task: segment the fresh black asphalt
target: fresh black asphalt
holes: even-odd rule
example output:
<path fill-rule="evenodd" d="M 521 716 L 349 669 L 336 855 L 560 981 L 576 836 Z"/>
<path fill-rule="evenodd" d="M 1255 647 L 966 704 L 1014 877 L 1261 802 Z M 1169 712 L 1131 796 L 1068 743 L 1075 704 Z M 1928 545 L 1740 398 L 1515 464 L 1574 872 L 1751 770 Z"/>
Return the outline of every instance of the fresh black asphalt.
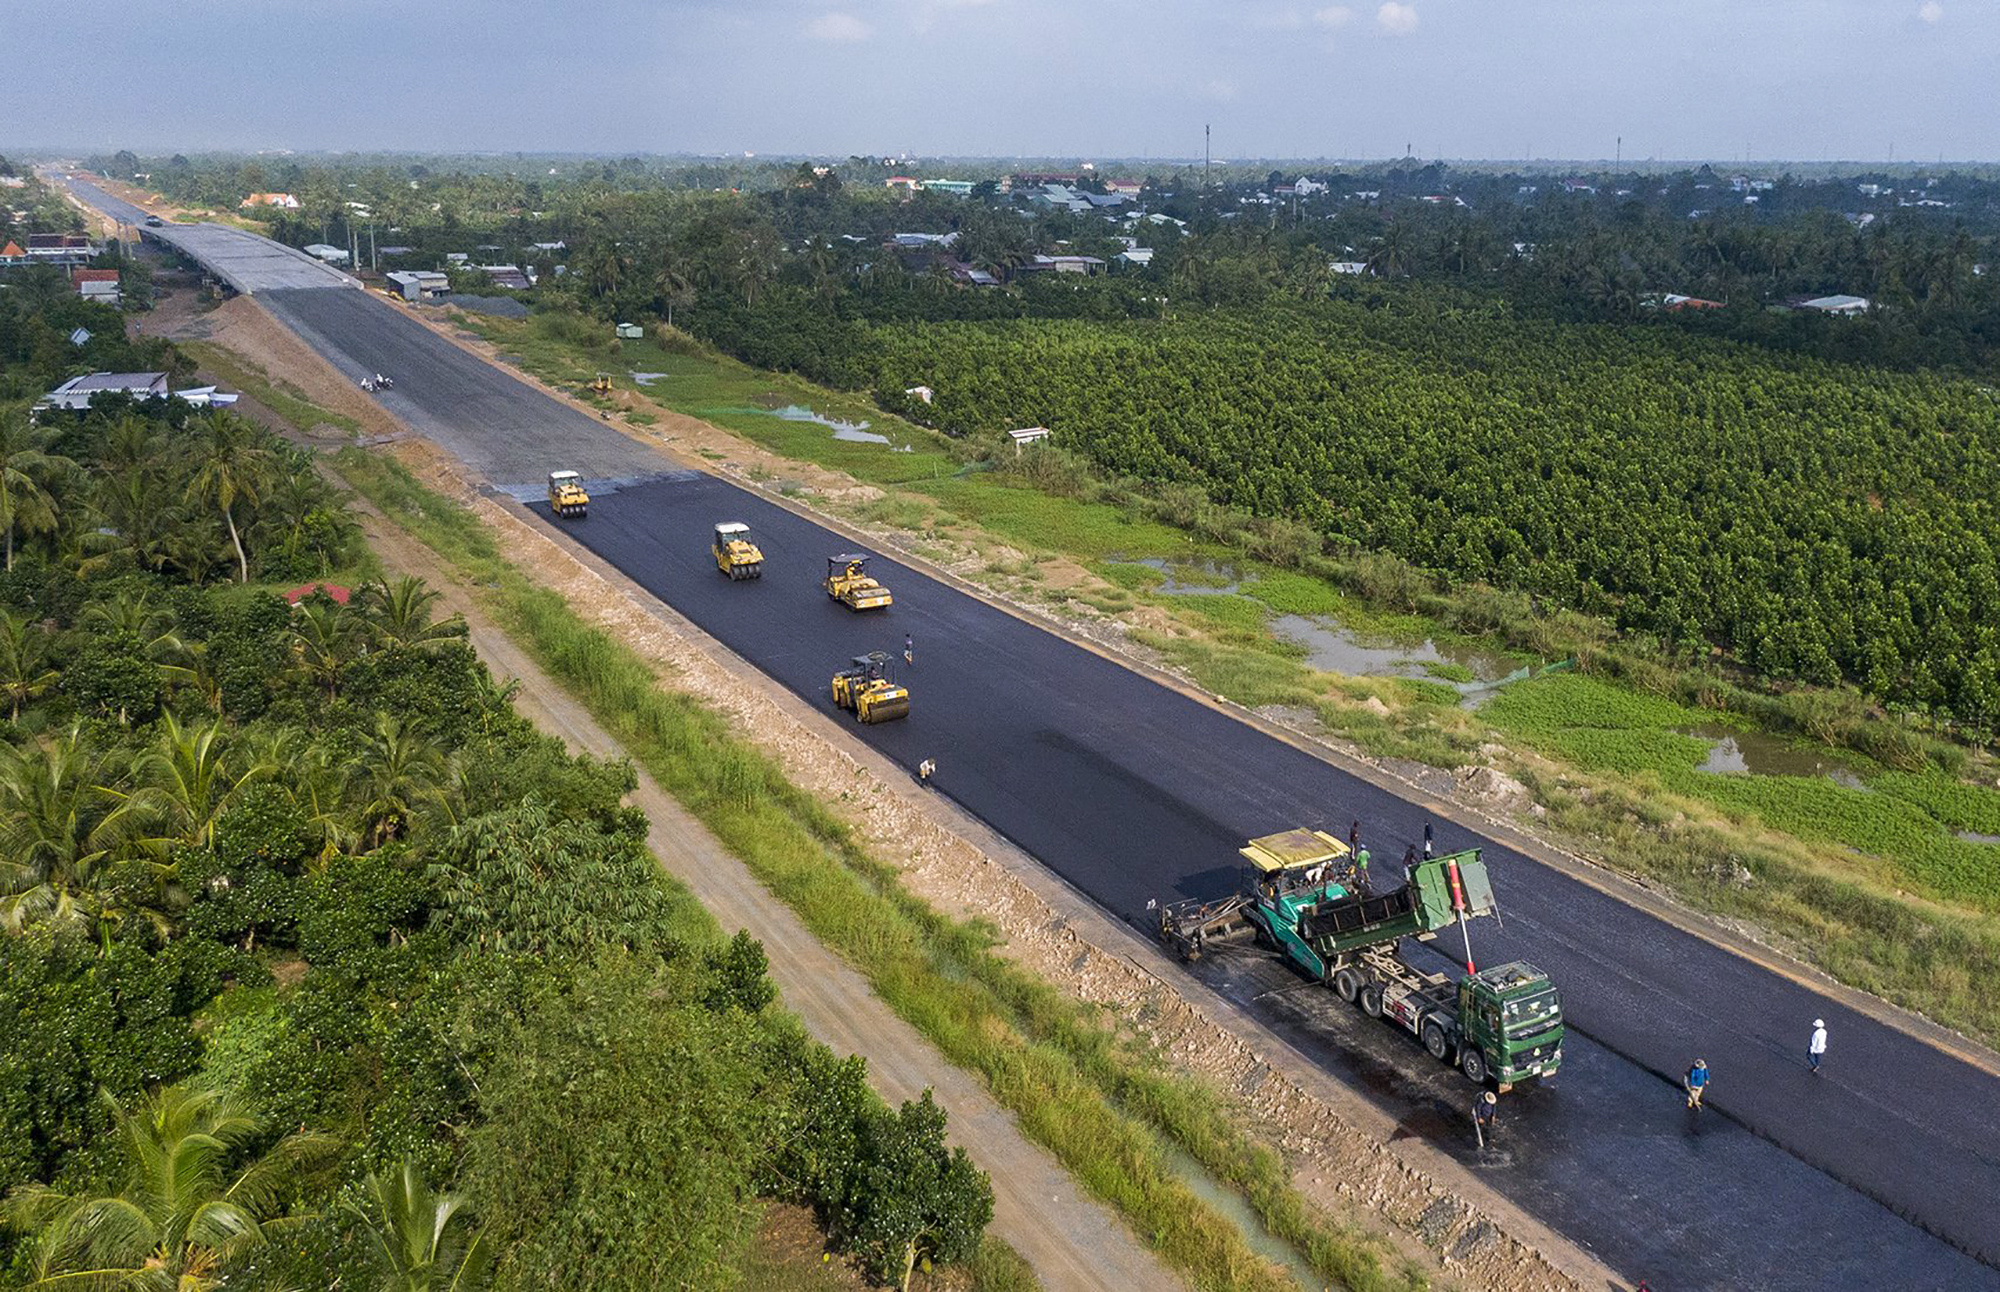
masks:
<path fill-rule="evenodd" d="M 1450 822 L 1436 821 L 1440 848 L 1485 845 L 1505 919 L 1476 931 L 1480 960 L 1531 959 L 1561 984 L 1573 1030 L 1560 1078 L 1506 1099 L 1500 1143 L 1491 1154 L 1472 1152 L 1462 1126 L 1471 1088 L 1401 1035 L 1346 1011 L 1323 989 L 1252 953 L 1222 955 L 1195 972 L 1397 1117 L 1404 1128 L 1461 1157 L 1521 1206 L 1653 1288 L 2000 1288 L 2000 1080 Z M 1148 900 L 1220 894 L 1237 883 L 1236 849 L 1246 837 L 1306 822 L 1344 833 L 1354 819 L 1376 857 L 1391 863 L 1422 836 L 1426 810 L 1105 659 L 885 558 L 877 568 L 898 599 L 884 615 L 857 616 L 829 602 L 818 587 L 826 556 L 852 544 L 755 494 L 677 465 L 450 345 L 358 291 L 260 293 L 260 299 L 343 371 L 396 376 L 385 404 L 443 442 L 496 485 L 524 497 L 549 468 L 570 467 L 623 488 L 595 490 L 590 516 L 567 531 L 780 683 L 823 704 L 828 674 L 851 654 L 916 642 L 911 718 L 860 732 L 904 768 L 934 757 L 938 787 L 1117 916 L 1144 926 Z M 724 581 L 705 555 L 711 525 L 741 519 L 760 531 L 767 577 L 751 584 Z M 1716 1071 L 1710 1109 L 1697 1124 L 1686 1116 L 1672 1082 L 1697 1054 Z M 1826 1017 L 1833 1040 L 1824 1076 L 1806 1072 L 1802 1049 L 1813 1017 Z"/>

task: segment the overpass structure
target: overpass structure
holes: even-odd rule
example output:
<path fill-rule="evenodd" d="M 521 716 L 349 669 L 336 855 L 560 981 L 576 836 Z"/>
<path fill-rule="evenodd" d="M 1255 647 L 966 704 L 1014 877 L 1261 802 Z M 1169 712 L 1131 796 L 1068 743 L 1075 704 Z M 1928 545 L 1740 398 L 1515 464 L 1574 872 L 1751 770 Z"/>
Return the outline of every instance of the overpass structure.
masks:
<path fill-rule="evenodd" d="M 323 288 L 360 288 L 359 280 L 298 250 L 233 226 L 213 223 L 146 225 L 149 213 L 110 194 L 86 180 L 60 175 L 56 177 L 80 200 L 118 221 L 136 228 L 143 239 L 174 250 L 237 293 L 248 295 L 271 290 Z"/>

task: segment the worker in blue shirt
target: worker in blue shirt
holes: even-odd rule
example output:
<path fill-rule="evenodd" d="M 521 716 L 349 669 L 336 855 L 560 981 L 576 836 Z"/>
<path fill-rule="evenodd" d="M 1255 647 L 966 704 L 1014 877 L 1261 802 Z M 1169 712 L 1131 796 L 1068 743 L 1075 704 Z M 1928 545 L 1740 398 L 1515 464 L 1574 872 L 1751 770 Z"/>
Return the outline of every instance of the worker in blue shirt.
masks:
<path fill-rule="evenodd" d="M 1684 1085 L 1687 1092 L 1687 1107 L 1694 1110 L 1700 1110 L 1706 1087 L 1709 1081 L 1709 1070 L 1705 1060 L 1697 1059 L 1688 1071 L 1684 1080 Z"/>

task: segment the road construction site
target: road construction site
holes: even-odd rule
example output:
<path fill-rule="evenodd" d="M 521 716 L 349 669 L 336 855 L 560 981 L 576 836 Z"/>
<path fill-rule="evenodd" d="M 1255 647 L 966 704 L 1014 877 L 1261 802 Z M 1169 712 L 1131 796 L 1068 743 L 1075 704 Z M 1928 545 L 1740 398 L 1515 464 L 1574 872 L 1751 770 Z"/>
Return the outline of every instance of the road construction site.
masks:
<path fill-rule="evenodd" d="M 1994 1075 L 1799 974 L 1738 954 L 1696 920 L 1670 920 L 1616 882 L 1363 766 L 1347 764 L 987 602 L 917 561 L 878 551 L 872 570 L 896 595 L 889 611 L 856 615 L 822 590 L 827 558 L 857 543 L 781 500 L 695 469 L 480 360 L 400 310 L 347 287 L 259 290 L 261 303 L 351 380 L 382 371 L 397 384 L 372 396 L 507 499 L 539 498 L 551 469 L 576 469 L 590 486 L 588 519 L 548 522 L 803 701 L 850 725 L 827 698 L 830 674 L 854 656 L 914 644 L 908 717 L 852 730 L 906 773 L 931 759 L 934 788 L 1139 936 L 1151 936 L 1152 903 L 1219 897 L 1239 886 L 1244 840 L 1301 824 L 1356 838 L 1388 870 L 1433 827 L 1440 849 L 1479 848 L 1500 895 L 1501 920 L 1476 931 L 1481 961 L 1533 960 L 1560 988 L 1569 1029 L 1560 1076 L 1507 1096 L 1503 1156 L 1482 1155 L 1467 1139 L 1465 1080 L 1274 958 L 1246 947 L 1203 958 L 1187 974 L 1263 1027 L 1270 1046 L 1291 1048 L 1357 1089 L 1406 1135 L 1454 1158 L 1533 1217 L 1655 1288 L 1745 1286 L 1890 1282 L 1909 1287 L 2000 1287 L 2000 1229 L 1987 1202 L 2000 1188 L 2000 1101 Z M 747 523 L 765 557 L 761 579 L 722 578 L 710 549 L 715 524 Z M 1699 1054 L 1718 1074 L 1704 1121 L 1684 1116 L 1673 1080 Z M 1820 1015 L 1840 1039 L 1836 1065 L 1816 1078 L 1802 1064 L 1805 1027 Z"/>

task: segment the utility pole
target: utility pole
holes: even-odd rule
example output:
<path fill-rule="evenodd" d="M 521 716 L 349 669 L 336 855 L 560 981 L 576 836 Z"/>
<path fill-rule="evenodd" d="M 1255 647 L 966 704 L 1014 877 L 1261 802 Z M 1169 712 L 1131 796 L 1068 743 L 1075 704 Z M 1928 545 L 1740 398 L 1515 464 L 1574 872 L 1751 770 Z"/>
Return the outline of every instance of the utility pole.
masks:
<path fill-rule="evenodd" d="M 1210 125 L 1205 123 L 1204 128 L 1204 189 L 1210 186 Z"/>
<path fill-rule="evenodd" d="M 1622 135 L 1617 136 L 1615 150 L 1615 167 L 1622 167 Z"/>

